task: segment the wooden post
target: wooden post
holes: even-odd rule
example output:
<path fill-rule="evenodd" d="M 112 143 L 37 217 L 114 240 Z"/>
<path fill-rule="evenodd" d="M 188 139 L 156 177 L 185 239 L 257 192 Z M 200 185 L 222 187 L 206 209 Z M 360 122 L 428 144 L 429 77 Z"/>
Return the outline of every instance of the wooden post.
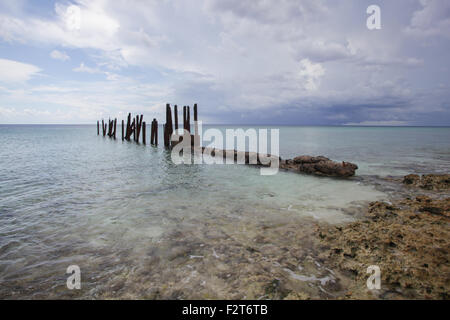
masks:
<path fill-rule="evenodd" d="M 156 119 L 155 120 L 155 146 L 158 146 L 158 123 Z"/>
<path fill-rule="evenodd" d="M 128 116 L 127 121 L 126 138 L 127 141 L 130 141 L 131 131 L 131 113 L 129 113 Z"/>
<path fill-rule="evenodd" d="M 142 139 L 144 146 L 146 143 L 146 122 L 143 122 L 142 131 Z"/>
<path fill-rule="evenodd" d="M 137 142 L 138 142 L 139 139 L 138 132 L 139 117 L 140 116 L 136 115 L 135 120 L 135 124 L 134 137 L 134 141 Z"/>
<path fill-rule="evenodd" d="M 187 126 L 186 130 L 190 133 L 191 132 L 190 125 L 190 108 L 191 107 L 187 106 Z"/>
<path fill-rule="evenodd" d="M 167 135 L 166 124 L 163 124 L 163 134 L 164 146 L 167 147 Z"/>
<path fill-rule="evenodd" d="M 168 114 L 168 142 L 169 148 L 171 145 L 171 137 L 173 132 L 173 128 L 172 113 L 171 108 L 169 104 L 167 104 Z"/>
<path fill-rule="evenodd" d="M 117 122 L 117 118 L 115 118 L 114 121 L 114 131 L 113 136 L 115 140 L 116 138 L 116 132 Z"/>
<path fill-rule="evenodd" d="M 140 135 L 143 122 L 143 115 L 140 115 L 140 120 L 138 115 L 137 117 L 138 121 L 137 132 L 137 140 L 135 141 L 139 142 L 139 139 Z"/>
<path fill-rule="evenodd" d="M 102 131 L 104 137 L 105 135 L 105 128 L 104 121 L 102 118 Z"/>
<path fill-rule="evenodd" d="M 133 121 L 131 127 L 131 134 L 133 135 L 133 139 L 135 142 L 136 131 L 136 127 L 135 120 L 133 117 Z"/>
<path fill-rule="evenodd" d="M 166 121 L 164 125 L 163 126 L 164 142 L 164 146 L 167 148 L 169 146 L 168 133 L 168 115 L 167 104 L 166 107 Z"/>
<path fill-rule="evenodd" d="M 177 105 L 175 105 L 174 108 L 174 115 L 175 125 L 175 129 L 177 132 L 179 128 L 178 127 L 178 112 Z"/>
<path fill-rule="evenodd" d="M 198 116 L 197 109 L 197 105 L 195 102 L 194 107 L 194 140 L 193 142 L 195 147 L 199 147 L 200 145 L 200 141 L 198 123 Z"/>
<path fill-rule="evenodd" d="M 155 122 L 155 119 L 153 119 L 152 123 L 151 121 L 151 125 L 150 144 L 153 145 L 154 145 L 154 138 L 155 130 L 154 126 Z"/>
<path fill-rule="evenodd" d="M 170 139 L 173 131 L 172 122 L 172 116 L 171 111 L 170 104 L 166 104 L 166 122 L 164 126 L 164 143 L 165 147 L 170 148 L 170 143 L 171 145 Z"/>
<path fill-rule="evenodd" d="M 198 121 L 197 106 L 197 104 L 194 104 L 194 121 Z"/>
<path fill-rule="evenodd" d="M 99 121 L 97 121 L 97 133 L 99 136 Z"/>
<path fill-rule="evenodd" d="M 187 115 L 186 114 L 186 106 L 183 106 L 183 129 L 186 130 Z"/>
<path fill-rule="evenodd" d="M 124 121 L 122 118 L 122 129 L 121 127 L 122 131 L 122 141 L 124 141 Z"/>

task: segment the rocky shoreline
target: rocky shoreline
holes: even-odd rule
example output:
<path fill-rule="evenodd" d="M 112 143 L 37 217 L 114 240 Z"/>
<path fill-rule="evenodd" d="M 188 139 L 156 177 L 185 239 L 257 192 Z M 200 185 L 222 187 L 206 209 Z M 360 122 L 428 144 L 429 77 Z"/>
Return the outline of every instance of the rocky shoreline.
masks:
<path fill-rule="evenodd" d="M 320 260 L 343 273 L 351 280 L 344 299 L 450 299 L 450 275 L 449 256 L 450 248 L 450 174 L 443 175 L 408 175 L 403 178 L 404 187 L 417 196 L 410 196 L 391 202 L 375 202 L 371 203 L 364 217 L 357 222 L 335 226 L 317 226 L 317 234 L 321 241 Z M 367 269 L 371 265 L 378 265 L 381 271 L 381 290 L 368 290 L 366 284 L 368 278 Z"/>

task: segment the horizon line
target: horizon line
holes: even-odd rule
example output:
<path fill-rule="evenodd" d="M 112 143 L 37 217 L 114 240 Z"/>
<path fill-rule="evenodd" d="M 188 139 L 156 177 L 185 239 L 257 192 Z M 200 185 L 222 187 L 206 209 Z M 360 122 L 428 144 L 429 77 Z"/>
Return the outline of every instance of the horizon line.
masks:
<path fill-rule="evenodd" d="M 269 124 L 265 123 L 259 124 L 246 124 L 238 123 L 240 124 L 226 123 L 222 124 L 218 123 L 203 123 L 204 125 L 213 126 L 211 125 L 222 126 L 266 126 L 297 127 L 387 127 L 398 128 L 405 127 L 403 128 L 420 127 L 434 127 L 449 128 L 450 124 L 448 125 L 360 125 L 354 124 L 350 125 L 344 124 L 295 124 Z M 0 123 L 0 126 L 96 126 L 96 123 L 72 123 L 74 124 L 66 123 Z M 121 122 L 116 125 L 121 126 Z M 161 122 L 158 126 L 163 125 Z M 148 126 L 151 124 L 147 124 Z"/>

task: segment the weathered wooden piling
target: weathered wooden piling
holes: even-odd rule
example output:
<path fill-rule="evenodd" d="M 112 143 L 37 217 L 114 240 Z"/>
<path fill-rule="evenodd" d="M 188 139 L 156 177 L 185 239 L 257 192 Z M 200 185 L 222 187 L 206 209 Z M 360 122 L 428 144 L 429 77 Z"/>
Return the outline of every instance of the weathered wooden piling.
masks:
<path fill-rule="evenodd" d="M 165 147 L 170 148 L 171 144 L 171 143 L 170 139 L 173 132 L 172 117 L 170 104 L 166 104 L 166 122 L 164 126 L 164 143 Z"/>
<path fill-rule="evenodd" d="M 169 115 L 168 122 L 169 127 L 168 130 L 169 128 L 168 134 L 169 132 L 169 145 L 170 143 L 170 138 L 173 132 L 173 127 L 172 112 L 171 108 L 169 104 L 167 104 L 168 112 L 168 117 Z"/>
<path fill-rule="evenodd" d="M 156 145 L 156 131 L 157 133 L 156 119 L 153 119 L 152 124 L 153 122 L 153 137 L 152 144 L 155 145 Z"/>
<path fill-rule="evenodd" d="M 175 126 L 175 130 L 179 131 L 178 130 L 178 112 L 177 105 L 175 105 L 174 108 L 174 116 Z"/>
<path fill-rule="evenodd" d="M 122 141 L 124 141 L 124 121 L 122 118 L 122 127 L 121 125 L 122 133 Z"/>
<path fill-rule="evenodd" d="M 140 142 L 140 136 L 142 130 L 142 143 L 147 144 L 146 130 L 147 132 L 146 122 L 143 121 L 143 115 L 132 116 L 129 112 L 127 118 L 125 126 L 125 120 L 121 119 L 121 137 L 123 142 L 125 140 L 130 141 L 132 135 L 134 141 L 138 143 Z M 166 105 L 166 121 L 163 125 L 163 139 L 165 147 L 170 148 L 176 144 L 170 140 L 174 131 L 179 129 L 178 110 L 178 106 L 174 104 L 174 115 L 172 115 L 172 108 L 168 102 Z M 113 119 L 109 118 L 107 123 L 103 118 L 101 121 L 103 136 L 107 135 L 111 138 L 117 139 L 117 118 Z M 153 145 L 158 146 L 158 121 L 154 117 L 151 123 L 150 144 Z M 183 126 L 186 131 L 190 132 L 190 106 L 183 106 Z M 198 122 L 197 107 L 197 103 L 194 106 L 194 121 Z M 97 120 L 97 134 L 100 135 L 100 120 Z M 198 129 L 196 125 L 195 133 L 198 134 Z"/>
<path fill-rule="evenodd" d="M 111 120 L 111 130 L 110 137 L 113 138 L 114 136 L 114 120 Z"/>
<path fill-rule="evenodd" d="M 142 141 L 145 146 L 146 144 L 146 122 L 143 122 L 142 125 Z"/>
<path fill-rule="evenodd" d="M 190 108 L 191 107 L 187 106 L 187 126 L 186 130 L 190 133 L 191 132 L 190 125 Z"/>
<path fill-rule="evenodd" d="M 153 119 L 151 123 L 150 141 L 150 144 L 153 145 L 154 143 L 154 125 L 155 119 Z"/>
<path fill-rule="evenodd" d="M 150 143 L 153 145 L 157 146 L 158 144 L 158 124 L 156 119 L 154 118 L 152 122 L 151 131 L 151 139 Z"/>
<path fill-rule="evenodd" d="M 187 119 L 186 110 L 187 112 L 186 106 L 183 106 L 183 129 L 186 130 L 186 125 Z"/>
<path fill-rule="evenodd" d="M 197 104 L 194 104 L 194 121 L 198 121 L 197 106 Z"/>
<path fill-rule="evenodd" d="M 167 133 L 166 124 L 163 124 L 163 135 L 164 145 L 167 149 L 168 146 L 168 144 Z"/>
<path fill-rule="evenodd" d="M 137 142 L 138 142 L 139 137 L 138 134 L 139 117 L 138 115 L 137 115 L 135 118 L 135 124 L 134 137 L 134 141 Z"/>
<path fill-rule="evenodd" d="M 140 115 L 140 117 L 138 116 L 136 116 L 137 128 L 137 133 L 136 142 L 139 142 L 139 139 L 140 135 L 143 122 L 143 115 Z"/>
<path fill-rule="evenodd" d="M 194 146 L 200 146 L 200 138 L 199 133 L 198 118 L 197 105 L 195 102 L 194 107 L 194 136 L 193 140 Z"/>
<path fill-rule="evenodd" d="M 116 138 L 116 134 L 117 122 L 117 118 L 115 118 L 114 121 L 114 131 L 113 136 L 115 140 Z"/>
<path fill-rule="evenodd" d="M 159 130 L 158 126 L 158 122 L 155 118 L 154 120 L 155 122 L 155 126 L 154 145 L 157 146 L 158 146 L 158 130 Z"/>
<path fill-rule="evenodd" d="M 199 133 L 198 130 L 198 119 L 197 108 L 197 104 L 194 104 L 194 133 L 195 137 L 197 137 Z"/>
<path fill-rule="evenodd" d="M 131 113 L 129 113 L 127 119 L 127 123 L 126 134 L 125 139 L 128 141 L 130 141 L 131 131 Z"/>
<path fill-rule="evenodd" d="M 106 129 L 105 124 L 103 118 L 102 121 L 102 132 L 104 137 L 106 134 Z"/>

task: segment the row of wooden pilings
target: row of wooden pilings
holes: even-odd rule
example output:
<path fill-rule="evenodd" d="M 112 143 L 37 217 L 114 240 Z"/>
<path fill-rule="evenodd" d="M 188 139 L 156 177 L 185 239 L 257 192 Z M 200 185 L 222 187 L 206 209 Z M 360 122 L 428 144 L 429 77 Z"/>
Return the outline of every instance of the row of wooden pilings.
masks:
<path fill-rule="evenodd" d="M 133 118 L 129 112 L 127 119 L 126 127 L 123 119 L 122 122 L 122 141 L 131 141 L 131 139 L 139 144 L 141 133 L 142 131 L 142 143 L 146 145 L 146 123 L 143 119 L 143 115 L 137 115 Z M 172 111 L 170 104 L 166 104 L 166 122 L 163 126 L 164 147 L 170 148 L 178 142 L 171 141 L 171 137 L 174 131 L 178 132 L 179 128 L 178 121 L 178 109 L 177 105 L 174 105 L 174 126 L 173 128 Z M 117 117 L 113 120 L 109 119 L 107 124 L 102 118 L 101 122 L 103 138 L 107 136 L 116 140 Z M 183 106 L 183 129 L 189 133 L 191 133 L 190 112 L 190 106 Z M 154 118 L 151 124 L 150 144 L 157 146 L 158 144 L 158 121 Z M 197 104 L 193 105 L 195 138 L 198 136 L 198 124 Z M 97 134 L 100 135 L 100 121 L 97 121 Z"/>

